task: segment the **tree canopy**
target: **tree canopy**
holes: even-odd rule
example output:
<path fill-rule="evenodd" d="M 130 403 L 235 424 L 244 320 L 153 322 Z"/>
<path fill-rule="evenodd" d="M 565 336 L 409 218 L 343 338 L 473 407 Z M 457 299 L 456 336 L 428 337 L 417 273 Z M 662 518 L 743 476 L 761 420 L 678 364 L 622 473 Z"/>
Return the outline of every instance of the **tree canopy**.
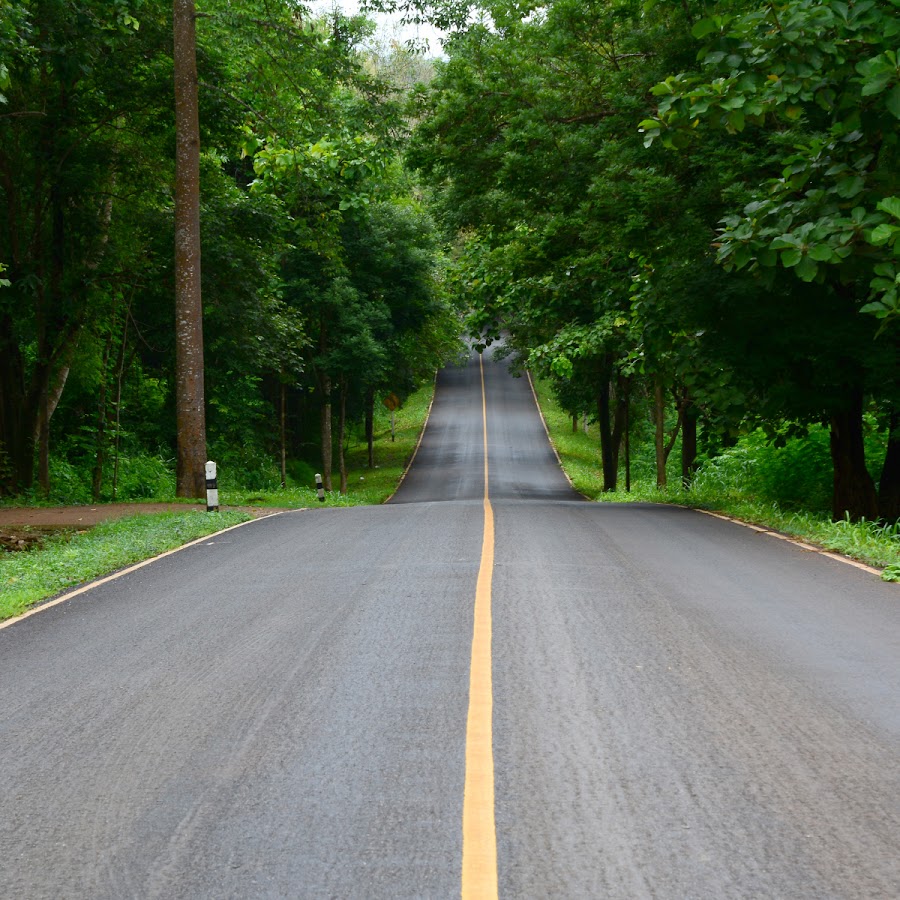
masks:
<path fill-rule="evenodd" d="M 660 484 L 675 433 L 682 430 L 683 476 L 689 482 L 699 438 L 712 448 L 744 428 L 763 424 L 775 440 L 820 421 L 831 427 L 836 516 L 897 517 L 892 470 L 881 475 L 881 510 L 862 450 L 864 413 L 892 432 L 896 425 L 896 258 L 898 73 L 894 51 L 900 14 L 894 2 L 652 2 L 556 0 L 541 4 L 490 2 L 469 6 L 456 23 L 434 82 L 419 95 L 419 123 L 406 159 L 435 187 L 443 218 L 459 235 L 457 286 L 474 300 L 473 328 L 490 336 L 505 332 L 530 365 L 554 379 L 560 399 L 575 416 L 593 407 L 600 426 L 605 484 L 615 488 L 622 434 L 631 406 L 645 404 L 655 422 Z M 461 13 L 453 3 L 442 14 Z"/>
<path fill-rule="evenodd" d="M 308 424 L 329 406 L 332 379 L 360 411 L 380 391 L 408 392 L 452 351 L 458 317 L 443 293 L 433 225 L 397 160 L 408 125 L 401 106 L 403 89 L 371 63 L 363 46 L 372 26 L 360 16 L 316 16 L 290 0 L 206 1 L 196 11 L 200 147 L 200 206 L 206 398 L 209 451 L 245 470 L 277 457 L 279 403 L 289 406 L 287 439 L 299 457 L 323 440 Z M 0 479 L 4 493 L 49 484 L 51 456 L 94 466 L 94 496 L 108 495 L 110 453 L 122 438 L 133 452 L 172 454 L 175 439 L 174 146 L 172 5 L 149 0 L 109 3 L 27 0 L 4 8 L 0 38 L 0 182 L 6 213 L 0 239 L 5 284 L 0 287 Z"/>

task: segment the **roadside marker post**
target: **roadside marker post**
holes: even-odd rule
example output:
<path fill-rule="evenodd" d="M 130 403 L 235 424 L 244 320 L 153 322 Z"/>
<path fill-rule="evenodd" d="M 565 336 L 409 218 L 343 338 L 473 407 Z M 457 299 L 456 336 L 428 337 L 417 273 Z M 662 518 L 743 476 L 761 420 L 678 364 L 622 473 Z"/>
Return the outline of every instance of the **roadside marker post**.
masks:
<path fill-rule="evenodd" d="M 325 493 L 321 474 L 317 473 L 315 475 L 317 495 L 320 502 L 325 502 Z"/>
<path fill-rule="evenodd" d="M 205 465 L 206 490 L 207 494 L 207 512 L 218 512 L 219 508 L 219 502 L 217 484 L 217 467 L 215 462 L 211 461 L 207 461 Z"/>

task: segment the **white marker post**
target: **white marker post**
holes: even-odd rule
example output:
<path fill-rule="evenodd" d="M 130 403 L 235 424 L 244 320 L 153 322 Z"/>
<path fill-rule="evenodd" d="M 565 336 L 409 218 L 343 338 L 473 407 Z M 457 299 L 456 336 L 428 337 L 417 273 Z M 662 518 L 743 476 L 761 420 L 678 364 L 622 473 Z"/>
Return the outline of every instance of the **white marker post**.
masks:
<path fill-rule="evenodd" d="M 207 493 L 207 512 L 217 512 L 219 509 L 219 504 L 217 484 L 217 467 L 215 462 L 211 461 L 207 461 L 205 465 L 205 473 Z"/>
<path fill-rule="evenodd" d="M 321 503 L 325 501 L 325 493 L 323 484 L 322 475 L 317 473 L 315 476 L 318 499 Z"/>

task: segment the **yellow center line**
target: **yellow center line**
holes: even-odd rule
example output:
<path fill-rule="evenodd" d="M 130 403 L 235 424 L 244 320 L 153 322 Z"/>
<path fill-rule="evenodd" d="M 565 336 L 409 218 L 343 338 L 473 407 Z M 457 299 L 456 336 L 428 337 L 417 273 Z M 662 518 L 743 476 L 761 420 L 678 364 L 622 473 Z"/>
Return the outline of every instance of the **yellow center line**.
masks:
<path fill-rule="evenodd" d="M 482 554 L 476 589 L 466 744 L 466 764 L 463 815 L 462 898 L 498 898 L 496 839 L 494 801 L 494 772 L 492 742 L 492 724 L 491 591 L 494 555 L 494 532 L 493 513 L 489 497 L 488 449 L 485 387 L 482 357 L 478 356 L 481 381 L 484 442 L 484 529 Z"/>

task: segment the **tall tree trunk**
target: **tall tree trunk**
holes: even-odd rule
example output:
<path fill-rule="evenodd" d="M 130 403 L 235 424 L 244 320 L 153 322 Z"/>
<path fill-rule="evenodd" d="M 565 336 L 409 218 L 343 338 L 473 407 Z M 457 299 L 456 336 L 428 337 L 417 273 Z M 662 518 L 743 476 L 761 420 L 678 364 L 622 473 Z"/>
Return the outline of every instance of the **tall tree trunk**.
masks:
<path fill-rule="evenodd" d="M 612 444 L 613 448 L 613 464 L 617 476 L 619 465 L 619 458 L 627 421 L 627 379 L 618 374 L 615 385 L 615 409 L 613 419 Z"/>
<path fill-rule="evenodd" d="M 102 360 L 100 388 L 99 389 L 95 462 L 92 477 L 92 499 L 95 503 L 100 501 L 102 486 L 106 433 L 108 380 L 109 376 L 108 370 L 113 338 L 113 330 L 111 327 L 107 337 Z"/>
<path fill-rule="evenodd" d="M 74 341 L 71 348 L 57 370 L 51 384 L 47 386 L 41 400 L 41 409 L 39 413 L 37 442 L 39 449 L 39 470 L 41 474 L 41 485 L 45 493 L 49 492 L 49 453 L 50 423 L 61 398 L 71 370 L 71 357 L 74 347 Z"/>
<path fill-rule="evenodd" d="M 697 450 L 698 418 L 699 411 L 690 399 L 686 398 L 683 405 L 682 426 L 682 443 L 681 454 L 682 486 L 687 490 L 691 486 L 696 469 Z"/>
<path fill-rule="evenodd" d="M 658 488 L 665 488 L 667 483 L 665 444 L 665 415 L 664 388 L 661 376 L 657 375 L 654 384 L 654 410 L 655 432 L 656 478 Z"/>
<path fill-rule="evenodd" d="M 176 152 L 175 183 L 176 400 L 177 450 L 177 495 L 181 497 L 201 497 L 205 495 L 205 472 L 206 448 L 201 280 L 199 201 L 200 182 L 198 92 L 196 58 L 196 15 L 193 0 L 174 0 L 173 13 Z"/>
<path fill-rule="evenodd" d="M 119 470 L 120 454 L 121 422 L 121 403 L 124 375 L 130 368 L 137 350 L 136 345 L 132 350 L 126 361 L 126 355 L 129 328 L 131 300 L 129 300 L 125 313 L 123 330 L 121 342 L 117 356 L 116 369 L 116 390 L 113 449 L 114 453 L 112 491 L 112 499 L 116 501 Z"/>
<path fill-rule="evenodd" d="M 338 451 L 340 482 L 340 494 L 346 494 L 348 489 L 347 478 L 347 472 L 345 456 L 344 444 L 346 421 L 346 410 L 347 388 L 346 381 L 342 378 L 340 386 L 340 398 L 338 432 Z"/>
<path fill-rule="evenodd" d="M 631 492 L 631 450 L 630 443 L 631 411 L 630 400 L 631 386 L 630 379 L 627 379 L 625 385 L 625 415 L 624 438 L 626 481 L 626 492 Z"/>
<path fill-rule="evenodd" d="M 332 405 L 331 401 L 332 387 L 331 380 L 326 374 L 320 377 L 322 393 L 322 403 L 320 413 L 321 437 L 322 468 L 323 486 L 326 491 L 332 491 L 332 453 L 333 449 L 332 442 Z"/>
<path fill-rule="evenodd" d="M 616 466 L 614 445 L 611 422 L 610 386 L 611 382 L 611 360 L 607 357 L 601 366 L 599 373 L 597 400 L 598 418 L 599 422 L 604 491 L 616 491 Z"/>
<path fill-rule="evenodd" d="M 861 388 L 854 388 L 845 406 L 831 415 L 831 431 L 830 438 L 831 454 L 834 470 L 833 515 L 835 520 L 843 519 L 847 514 L 853 522 L 863 518 L 874 522 L 878 517 L 878 503 L 874 483 L 866 467 L 862 422 L 863 402 L 863 392 Z"/>
<path fill-rule="evenodd" d="M 47 390 L 41 392 L 39 401 L 38 424 L 38 481 L 41 492 L 45 497 L 50 494 L 49 449 L 49 424 L 50 420 L 49 409 L 49 398 Z"/>
<path fill-rule="evenodd" d="M 368 469 L 374 469 L 374 415 L 375 393 L 374 388 L 367 390 L 365 401 L 365 432 L 367 448 Z"/>
<path fill-rule="evenodd" d="M 889 521 L 897 521 L 900 517 L 900 413 L 893 411 L 890 418 L 887 448 L 879 483 L 879 518 Z"/>
<path fill-rule="evenodd" d="M 15 339 L 12 320 L 8 315 L 0 315 L 0 493 L 12 494 L 22 487 L 31 487 L 33 472 L 34 429 L 25 429 L 25 381 L 24 360 L 21 348 Z"/>
<path fill-rule="evenodd" d="M 286 383 L 282 380 L 280 384 L 280 413 L 279 417 L 280 429 L 280 462 L 281 484 L 282 489 L 286 489 L 286 387 Z"/>

